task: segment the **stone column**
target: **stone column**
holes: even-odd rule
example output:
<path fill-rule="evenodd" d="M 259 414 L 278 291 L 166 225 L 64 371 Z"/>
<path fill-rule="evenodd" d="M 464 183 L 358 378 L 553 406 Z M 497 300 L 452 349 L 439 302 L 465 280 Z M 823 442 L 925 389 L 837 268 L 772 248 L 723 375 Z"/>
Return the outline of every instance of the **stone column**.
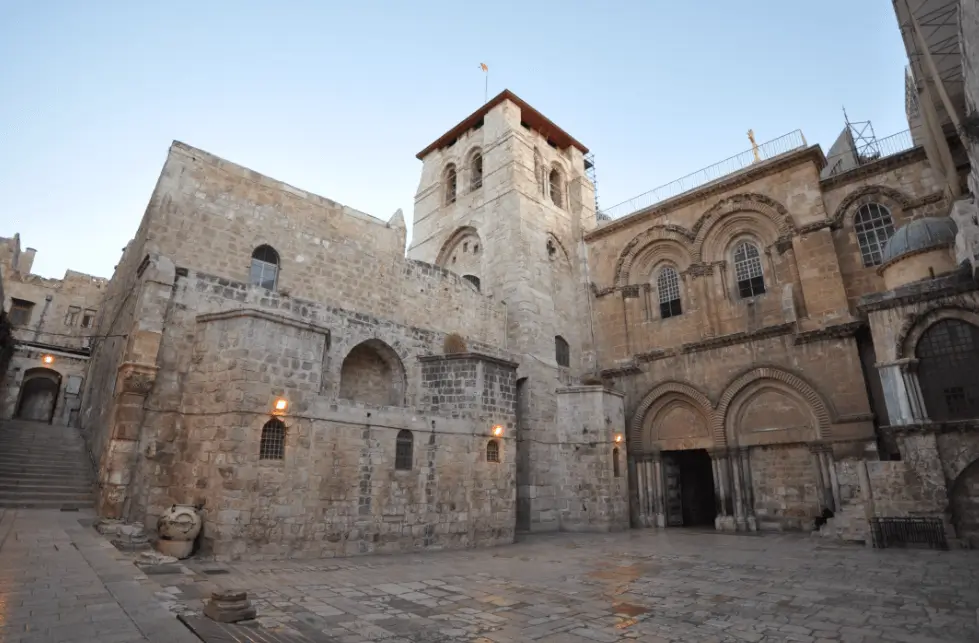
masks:
<path fill-rule="evenodd" d="M 715 529 L 722 531 L 735 531 L 735 523 L 732 513 L 731 478 L 728 467 L 728 453 L 726 449 L 713 449 L 709 451 L 712 462 L 712 469 L 716 471 L 715 486 L 717 493 L 718 514 L 715 520 Z"/>
<path fill-rule="evenodd" d="M 891 425 L 907 425 L 927 420 L 927 415 L 921 393 L 916 371 L 917 359 L 901 359 L 894 361 L 875 364 L 879 372 L 889 419 Z"/>
<path fill-rule="evenodd" d="M 663 478 L 663 469 L 661 459 L 661 454 L 657 452 L 653 454 L 651 463 L 652 467 L 653 495 L 655 503 L 655 520 L 656 526 L 662 528 L 666 526 L 665 484 Z"/>
<path fill-rule="evenodd" d="M 650 508 L 652 498 L 649 489 L 648 462 L 645 455 L 638 457 L 636 463 L 637 481 L 639 504 L 639 510 L 640 524 L 644 527 L 649 527 L 653 518 Z"/>
<path fill-rule="evenodd" d="M 830 483 L 829 472 L 826 465 L 825 453 L 826 445 L 820 442 L 816 442 L 809 445 L 810 451 L 813 457 L 817 472 L 819 495 L 819 502 L 821 509 L 829 509 L 835 511 L 833 503 L 833 498 Z"/>
<path fill-rule="evenodd" d="M 754 502 L 752 478 L 751 474 L 750 451 L 750 447 L 742 447 L 738 449 L 741 468 L 742 490 L 744 500 L 746 528 L 750 531 L 757 531 L 757 522 L 754 510 Z"/>
<path fill-rule="evenodd" d="M 929 420 L 917 373 L 918 359 L 906 359 L 901 365 L 901 369 L 912 414 L 912 416 L 916 422 L 927 421 Z"/>
<path fill-rule="evenodd" d="M 744 499 L 744 492 L 741 461 L 737 447 L 733 447 L 730 454 L 731 472 L 731 476 L 733 480 L 734 512 L 736 531 L 745 531 L 747 526 Z"/>

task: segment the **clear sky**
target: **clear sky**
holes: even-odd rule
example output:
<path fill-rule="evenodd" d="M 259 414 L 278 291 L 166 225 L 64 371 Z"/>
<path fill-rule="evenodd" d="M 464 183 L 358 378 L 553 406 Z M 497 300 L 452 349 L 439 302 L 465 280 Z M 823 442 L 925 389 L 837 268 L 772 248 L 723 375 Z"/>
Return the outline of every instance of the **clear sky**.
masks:
<path fill-rule="evenodd" d="M 466 2 L 437 0 L 391 1 L 121 0 L 0 0 L 0 237 L 20 232 L 23 244 L 38 249 L 34 272 L 59 278 L 67 268 L 108 277 L 143 214 L 171 141 L 175 139 L 386 220 L 399 207 L 410 221 L 420 168 L 416 153 L 483 103 L 484 79 L 478 63 L 488 63 L 490 96 L 508 87 L 595 152 L 600 202 L 607 207 L 749 148 L 746 131 L 753 128 L 760 143 L 799 128 L 826 151 L 843 126 L 842 105 L 853 120 L 872 119 L 878 138 L 907 129 L 903 105 L 904 54 L 891 2 L 884 0 L 686 0 Z"/>

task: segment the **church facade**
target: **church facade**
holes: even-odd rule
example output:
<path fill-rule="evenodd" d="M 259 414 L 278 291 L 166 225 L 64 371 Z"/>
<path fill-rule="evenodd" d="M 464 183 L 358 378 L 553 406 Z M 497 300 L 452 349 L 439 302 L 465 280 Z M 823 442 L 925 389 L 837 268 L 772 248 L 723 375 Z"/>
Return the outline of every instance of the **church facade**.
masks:
<path fill-rule="evenodd" d="M 386 222 L 175 141 L 141 222 L 100 298 L 76 417 L 98 467 L 100 515 L 152 525 L 172 503 L 197 505 L 205 518 L 201 549 L 220 558 L 316 557 L 506 544 L 523 532 L 710 526 L 721 531 L 818 530 L 828 537 L 867 541 L 873 517 L 938 517 L 948 539 L 979 544 L 979 283 L 975 267 L 979 242 L 972 144 L 938 115 L 933 74 L 918 68 L 907 143 L 892 150 L 855 145 L 849 127 L 827 156 L 798 133 L 749 151 L 744 162 L 697 185 L 645 197 L 622 216 L 597 210 L 588 148 L 511 91 L 502 92 L 423 149 L 410 247 L 401 210 Z"/>

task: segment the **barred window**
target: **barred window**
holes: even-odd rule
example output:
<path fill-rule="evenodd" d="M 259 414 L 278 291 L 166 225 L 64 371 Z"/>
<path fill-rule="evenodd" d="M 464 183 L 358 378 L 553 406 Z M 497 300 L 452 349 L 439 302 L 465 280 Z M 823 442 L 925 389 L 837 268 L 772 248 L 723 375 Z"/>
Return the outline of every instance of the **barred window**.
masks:
<path fill-rule="evenodd" d="M 562 336 L 555 336 L 555 345 L 556 361 L 559 366 L 566 367 L 570 367 L 570 350 L 568 342 Z"/>
<path fill-rule="evenodd" d="M 882 253 L 887 241 L 894 234 L 893 221 L 889 208 L 877 203 L 869 203 L 860 207 L 854 217 L 854 226 L 864 266 L 875 266 L 882 263 Z"/>
<path fill-rule="evenodd" d="M 65 317 L 64 324 L 67 326 L 75 326 L 78 320 L 78 318 L 81 312 L 81 308 L 77 306 L 69 306 Z"/>
<path fill-rule="evenodd" d="M 612 456 L 613 460 L 613 476 L 617 478 L 621 476 L 620 466 L 619 459 L 619 448 L 613 448 Z"/>
<path fill-rule="evenodd" d="M 457 175 L 455 166 L 450 164 L 446 169 L 444 173 L 444 199 L 445 205 L 450 205 L 456 201 L 457 193 Z"/>
<path fill-rule="evenodd" d="M 500 461 L 500 450 L 499 443 L 496 439 L 488 441 L 486 448 L 486 462 L 499 463 Z"/>
<path fill-rule="evenodd" d="M 940 421 L 979 418 L 979 379 L 975 374 L 975 364 L 979 363 L 979 327 L 957 319 L 945 319 L 937 322 L 927 329 L 917 344 L 915 352 L 918 359 L 918 378 L 927 410 L 931 419 Z"/>
<path fill-rule="evenodd" d="M 395 470 L 411 470 L 413 461 L 413 435 L 411 431 L 407 430 L 401 430 L 397 435 L 396 444 Z"/>
<path fill-rule="evenodd" d="M 285 426 L 281 420 L 273 418 L 264 425 L 262 429 L 260 444 L 260 460 L 282 460 L 284 456 Z"/>
<path fill-rule="evenodd" d="M 682 314 L 679 285 L 679 277 L 677 272 L 673 267 L 667 266 L 661 269 L 657 277 L 657 289 L 660 308 L 660 316 L 664 319 Z"/>
<path fill-rule="evenodd" d="M 252 256 L 249 280 L 250 284 L 270 290 L 275 290 L 277 281 L 277 275 L 279 267 L 279 255 L 270 245 L 261 245 L 253 251 Z"/>
<path fill-rule="evenodd" d="M 741 242 L 736 248 L 734 254 L 735 271 L 738 289 L 739 298 L 750 298 L 766 292 L 760 254 L 756 246 L 749 242 Z"/>

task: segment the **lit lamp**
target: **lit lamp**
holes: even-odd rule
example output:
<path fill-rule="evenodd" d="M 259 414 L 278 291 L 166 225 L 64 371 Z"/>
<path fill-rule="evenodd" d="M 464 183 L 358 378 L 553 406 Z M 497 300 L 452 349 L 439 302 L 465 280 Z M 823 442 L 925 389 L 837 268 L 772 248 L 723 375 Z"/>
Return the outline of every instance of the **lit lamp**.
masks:
<path fill-rule="evenodd" d="M 504 429 L 503 425 L 495 425 L 492 430 L 493 435 L 497 437 L 499 437 L 503 435 Z"/>
<path fill-rule="evenodd" d="M 614 438 L 615 443 L 621 443 L 623 439 L 623 435 L 621 434 L 616 434 Z"/>
<path fill-rule="evenodd" d="M 42 358 L 42 362 L 47 365 L 49 365 L 53 363 L 55 358 L 51 355 L 44 355 Z"/>
<path fill-rule="evenodd" d="M 274 413 L 279 414 L 285 413 L 288 407 L 288 401 L 284 398 L 277 398 L 274 403 L 273 408 Z"/>

